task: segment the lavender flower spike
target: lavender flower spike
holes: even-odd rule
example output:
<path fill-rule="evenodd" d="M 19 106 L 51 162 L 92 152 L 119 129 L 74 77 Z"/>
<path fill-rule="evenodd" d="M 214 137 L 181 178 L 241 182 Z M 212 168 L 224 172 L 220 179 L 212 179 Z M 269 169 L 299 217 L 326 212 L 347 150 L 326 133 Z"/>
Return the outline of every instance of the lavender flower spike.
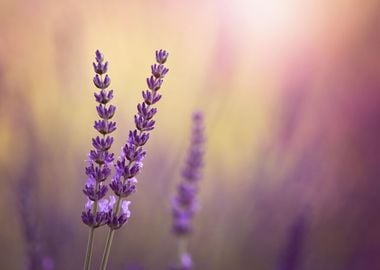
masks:
<path fill-rule="evenodd" d="M 122 152 L 115 165 L 116 173 L 112 180 L 110 187 L 118 198 L 114 208 L 110 213 L 109 230 L 106 245 L 104 251 L 100 269 L 105 270 L 107 264 L 114 233 L 118 229 L 124 225 L 130 217 L 130 213 L 128 209 L 128 203 L 121 199 L 127 197 L 136 191 L 136 187 L 137 181 L 136 177 L 142 168 L 142 163 L 146 153 L 143 147 L 149 139 L 150 133 L 155 127 L 154 115 L 157 113 L 157 108 L 151 107 L 160 100 L 161 96 L 158 92 L 162 85 L 163 79 L 169 70 L 164 65 L 168 57 L 168 53 L 164 50 L 156 51 L 156 63 L 151 66 L 151 75 L 146 80 L 148 89 L 142 92 L 143 101 L 137 105 L 137 113 L 134 117 L 135 125 L 135 129 L 129 132 L 128 140 L 122 149 Z"/>
<path fill-rule="evenodd" d="M 203 115 L 199 112 L 193 113 L 193 125 L 191 143 L 189 148 L 185 166 L 182 172 L 183 181 L 178 186 L 176 195 L 172 201 L 172 210 L 173 220 L 172 231 L 179 239 L 179 256 L 180 266 L 173 269 L 182 270 L 188 270 L 192 269 L 192 262 L 190 254 L 186 251 L 186 238 L 191 232 L 191 221 L 198 208 L 198 205 L 196 197 L 198 190 L 197 184 L 201 177 L 201 169 L 203 165 L 204 145 L 205 140 L 203 132 Z"/>
<path fill-rule="evenodd" d="M 111 173 L 111 165 L 113 164 L 114 154 L 109 151 L 111 147 L 114 139 L 110 135 L 116 128 L 116 123 L 110 120 L 115 115 L 116 107 L 108 104 L 113 99 L 113 90 L 106 90 L 110 84 L 110 78 L 106 73 L 108 69 L 108 62 L 104 62 L 104 58 L 101 52 L 97 49 L 95 60 L 93 64 L 95 75 L 93 81 L 95 86 L 99 89 L 99 93 L 94 93 L 95 99 L 98 104 L 96 110 L 100 120 L 95 121 L 94 128 L 101 134 L 92 139 L 92 143 L 93 149 L 89 151 L 88 160 L 88 164 L 85 170 L 87 177 L 87 181 L 83 190 L 87 198 L 85 209 L 82 213 L 82 220 L 90 229 L 86 255 L 84 265 L 84 269 L 90 269 L 92 251 L 94 234 L 94 229 L 109 223 L 109 214 L 110 210 L 108 206 L 108 200 L 103 199 L 107 193 L 108 187 L 103 183 Z"/>

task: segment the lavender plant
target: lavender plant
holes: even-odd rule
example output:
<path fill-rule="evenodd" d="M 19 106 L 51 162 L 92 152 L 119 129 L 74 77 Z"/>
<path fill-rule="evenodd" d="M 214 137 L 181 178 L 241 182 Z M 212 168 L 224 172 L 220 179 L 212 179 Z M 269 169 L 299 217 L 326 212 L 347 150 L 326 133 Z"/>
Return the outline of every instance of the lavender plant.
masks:
<path fill-rule="evenodd" d="M 89 234 L 87 248 L 84 265 L 84 269 L 90 269 L 95 229 L 108 223 L 110 207 L 114 201 L 112 197 L 108 200 L 104 198 L 107 192 L 108 188 L 104 183 L 111 173 L 111 168 L 114 158 L 114 154 L 110 152 L 113 141 L 113 137 L 109 136 L 116 128 L 116 123 L 109 120 L 115 115 L 116 107 L 108 104 L 113 99 L 113 90 L 107 90 L 111 82 L 109 77 L 106 73 L 108 68 L 108 62 L 104 62 L 104 58 L 101 52 L 97 49 L 95 60 L 93 64 L 95 75 L 93 81 L 99 92 L 94 94 L 97 104 L 96 109 L 100 119 L 94 122 L 94 128 L 101 134 L 92 139 L 92 144 L 94 148 L 89 152 L 88 159 L 88 164 L 85 171 L 88 178 L 83 191 L 87 198 L 87 202 L 85 206 L 85 211 L 82 212 L 82 220 L 89 228 Z"/>
<path fill-rule="evenodd" d="M 205 140 L 204 136 L 203 119 L 203 115 L 199 112 L 194 113 L 192 118 L 193 124 L 191 140 L 191 143 L 189 148 L 185 166 L 182 172 L 182 179 L 177 188 L 177 193 L 172 202 L 172 209 L 173 221 L 172 230 L 175 236 L 178 237 L 178 247 L 179 265 L 171 269 L 175 270 L 191 270 L 193 264 L 191 256 L 187 251 L 187 238 L 191 232 L 191 221 L 198 208 L 198 204 L 196 196 L 198 191 L 198 182 L 201 178 L 201 169 L 203 165 L 204 145 Z"/>
<path fill-rule="evenodd" d="M 85 209 L 82 213 L 82 220 L 89 228 L 89 234 L 84 266 L 85 270 L 91 268 L 91 260 L 94 238 L 94 230 L 99 227 L 108 224 L 109 230 L 101 263 L 101 269 L 106 269 L 113 237 L 116 230 L 121 228 L 127 221 L 130 216 L 129 206 L 130 201 L 123 200 L 136 191 L 137 181 L 135 177 L 140 171 L 146 152 L 142 147 L 148 142 L 150 131 L 154 130 L 155 122 L 152 117 L 157 113 L 157 108 L 151 107 L 160 100 L 161 96 L 158 91 L 163 83 L 163 79 L 169 70 L 164 65 L 169 54 L 164 50 L 158 50 L 156 54 L 156 63 L 151 66 L 151 75 L 147 80 L 148 90 L 142 92 L 143 100 L 137 107 L 137 113 L 135 117 L 135 129 L 129 132 L 128 139 L 118 160 L 114 164 L 114 154 L 109 151 L 114 141 L 110 134 L 116 130 L 116 123 L 110 120 L 115 115 L 116 107 L 108 104 L 113 99 L 113 90 L 107 90 L 110 84 L 110 79 L 107 74 L 108 62 L 104 62 L 103 56 L 98 50 L 93 65 L 96 74 L 93 80 L 95 86 L 99 89 L 99 93 L 95 93 L 95 99 L 98 104 L 96 108 L 100 119 L 95 121 L 94 128 L 102 135 L 92 139 L 93 150 L 89 153 L 88 165 L 86 169 L 87 181 L 83 191 L 87 198 Z M 109 199 L 105 199 L 108 188 L 104 183 L 111 174 L 111 166 L 114 165 L 116 171 L 110 186 L 116 196 L 110 196 Z"/>
<path fill-rule="evenodd" d="M 136 187 L 137 181 L 136 177 L 143 165 L 143 160 L 146 155 L 146 152 L 143 147 L 149 139 L 150 133 L 155 128 L 155 121 L 152 119 L 157 112 L 157 108 L 151 107 L 161 99 L 161 95 L 158 92 L 163 82 L 163 79 L 169 70 L 164 65 L 168 57 L 168 53 L 164 50 L 160 50 L 156 52 L 156 63 L 151 66 L 151 76 L 146 79 L 148 90 L 142 91 L 143 101 L 137 105 L 137 113 L 134 117 L 135 125 L 135 129 L 129 132 L 128 140 L 122 149 L 120 156 L 116 162 L 115 166 L 116 172 L 110 185 L 116 196 L 117 200 L 114 205 L 110 208 L 108 225 L 109 229 L 100 269 L 104 270 L 106 268 L 115 231 L 123 226 L 129 217 L 130 213 L 127 210 L 130 202 L 122 199 L 129 196 L 136 191 Z"/>

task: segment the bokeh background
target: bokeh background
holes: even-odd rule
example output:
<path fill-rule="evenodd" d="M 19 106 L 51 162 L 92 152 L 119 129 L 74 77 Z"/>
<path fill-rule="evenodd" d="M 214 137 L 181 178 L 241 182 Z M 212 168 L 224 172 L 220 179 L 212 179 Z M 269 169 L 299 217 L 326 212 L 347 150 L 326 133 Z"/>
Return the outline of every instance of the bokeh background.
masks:
<path fill-rule="evenodd" d="M 148 153 L 136 195 L 132 195 L 132 217 L 127 226 L 116 234 L 111 252 L 110 269 L 124 269 L 127 264 L 141 265 L 148 269 L 163 269 L 176 260 L 176 240 L 171 234 L 170 198 L 178 181 L 189 138 L 191 111 L 201 109 L 206 117 L 207 151 L 200 195 L 201 211 L 196 218 L 189 248 L 195 262 L 195 269 L 240 270 L 260 269 L 289 270 L 294 269 L 323 270 L 380 269 L 380 2 L 376 0 L 220 0 L 186 1 L 178 0 L 94 1 L 0 0 L 0 7 L 0 244 L 0 269 L 24 269 L 28 256 L 36 252 L 44 256 L 44 264 L 51 269 L 81 269 L 87 240 L 87 228 L 79 219 L 86 199 L 81 191 L 85 182 L 84 165 L 94 132 L 92 125 L 96 117 L 92 65 L 95 50 L 100 49 L 110 63 L 109 72 L 115 94 L 117 130 L 115 152 L 123 145 L 129 129 L 133 128 L 133 117 L 153 61 L 155 49 L 164 48 L 170 52 L 168 63 L 170 70 L 162 89 L 163 98 L 158 107 L 157 125 L 147 146 Z M 95 262 L 99 261 L 106 234 L 105 227 L 96 233 Z"/>

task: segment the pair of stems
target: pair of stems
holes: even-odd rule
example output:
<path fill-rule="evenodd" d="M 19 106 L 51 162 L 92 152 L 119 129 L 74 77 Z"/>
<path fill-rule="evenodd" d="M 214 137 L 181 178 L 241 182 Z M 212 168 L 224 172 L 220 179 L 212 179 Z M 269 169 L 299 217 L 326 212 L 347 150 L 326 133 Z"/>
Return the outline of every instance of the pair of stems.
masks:
<path fill-rule="evenodd" d="M 108 262 L 110 252 L 115 230 L 111 228 L 110 227 L 107 236 L 107 238 L 105 248 L 104 250 L 100 268 L 101 270 L 105 270 Z M 118 197 L 115 210 L 116 216 L 118 213 L 120 208 L 121 198 L 122 197 Z"/>
<path fill-rule="evenodd" d="M 89 234 L 86 253 L 85 257 L 84 270 L 90 270 L 91 264 L 92 255 L 94 239 L 94 233 L 95 229 L 96 228 L 92 227 L 89 230 Z M 101 270 L 105 270 L 108 262 L 111 247 L 115 230 L 111 228 L 109 228 L 109 232 L 108 233 L 105 247 L 101 263 L 101 267 L 100 268 Z M 119 211 L 121 198 L 119 196 L 117 204 L 116 211 L 117 212 Z M 96 212 L 96 207 L 94 210 L 95 214 Z"/>
<path fill-rule="evenodd" d="M 91 227 L 89 231 L 89 235 L 85 260 L 84 268 L 85 270 L 89 270 L 91 266 L 92 253 L 94 236 L 94 232 L 95 228 Z M 110 228 L 108 233 L 107 240 L 101 263 L 101 267 L 100 268 L 101 270 L 105 270 L 107 265 L 113 238 L 113 237 L 115 230 Z"/>

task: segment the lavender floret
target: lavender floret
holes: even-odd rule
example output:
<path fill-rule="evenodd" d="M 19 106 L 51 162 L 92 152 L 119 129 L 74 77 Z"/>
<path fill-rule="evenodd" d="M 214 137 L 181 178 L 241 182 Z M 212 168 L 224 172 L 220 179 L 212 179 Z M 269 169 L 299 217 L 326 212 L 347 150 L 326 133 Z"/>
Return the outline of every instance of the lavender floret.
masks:
<path fill-rule="evenodd" d="M 156 62 L 162 65 L 163 64 L 165 63 L 168 57 L 168 52 L 165 51 L 165 50 L 159 49 L 161 50 L 156 51 Z"/>

